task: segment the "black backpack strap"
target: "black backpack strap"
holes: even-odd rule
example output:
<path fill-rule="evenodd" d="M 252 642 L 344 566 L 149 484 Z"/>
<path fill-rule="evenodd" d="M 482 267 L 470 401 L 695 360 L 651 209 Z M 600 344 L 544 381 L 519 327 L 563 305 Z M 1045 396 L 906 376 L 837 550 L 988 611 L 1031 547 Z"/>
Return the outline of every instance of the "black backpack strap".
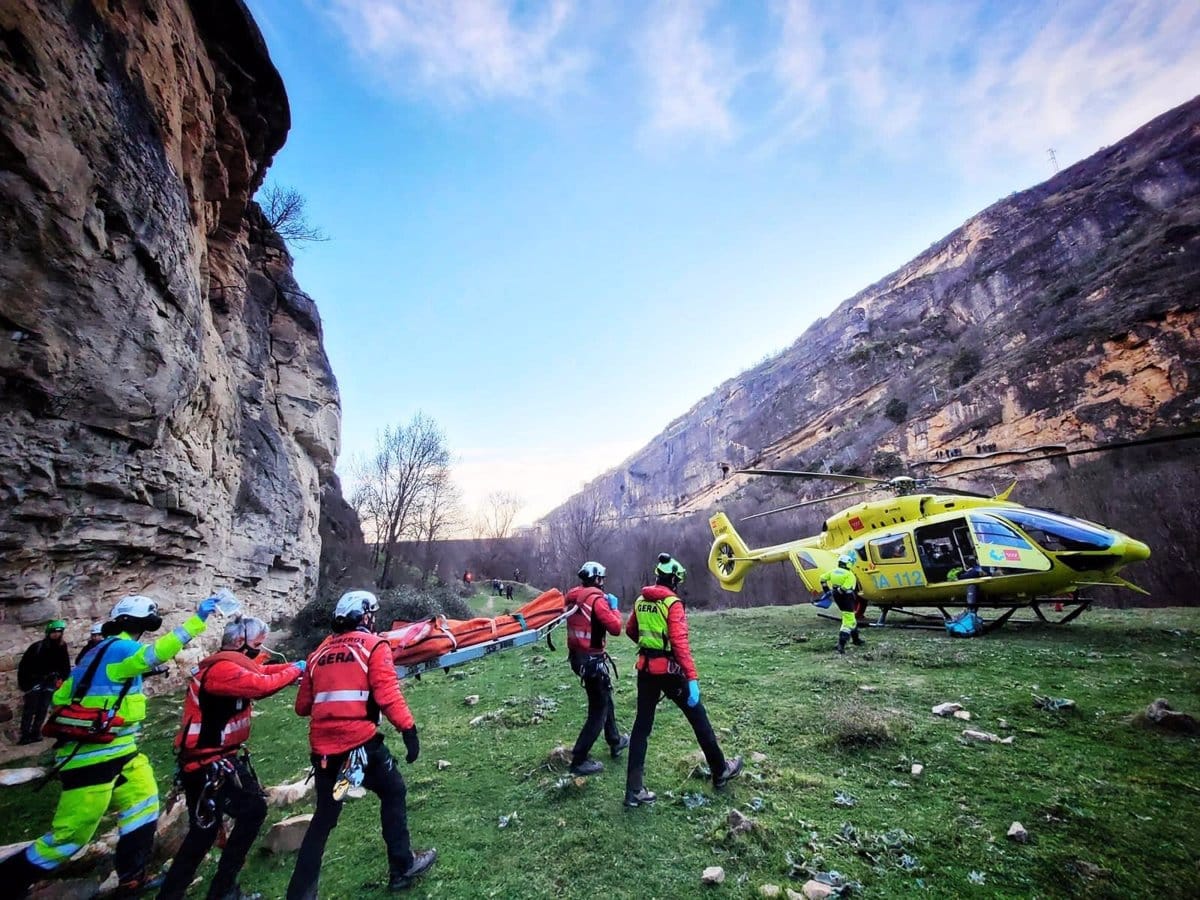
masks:
<path fill-rule="evenodd" d="M 87 693 L 91 686 L 100 663 L 106 653 L 108 648 L 117 638 L 109 637 L 97 645 L 94 656 L 80 681 L 73 686 L 71 701 L 75 703 L 80 702 Z M 124 690 L 120 696 L 124 697 Z"/>

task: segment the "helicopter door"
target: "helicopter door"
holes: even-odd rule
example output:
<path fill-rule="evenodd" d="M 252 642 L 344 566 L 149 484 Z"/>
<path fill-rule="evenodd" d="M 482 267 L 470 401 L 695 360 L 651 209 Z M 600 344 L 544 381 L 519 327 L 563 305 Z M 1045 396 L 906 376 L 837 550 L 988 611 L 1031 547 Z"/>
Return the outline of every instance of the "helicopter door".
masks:
<path fill-rule="evenodd" d="M 974 539 L 978 565 L 984 568 L 986 574 L 1002 575 L 1033 571 L 1046 571 L 1052 568 L 1052 562 L 1037 548 L 1007 524 L 993 517 L 976 513 L 968 517 L 971 532 Z"/>

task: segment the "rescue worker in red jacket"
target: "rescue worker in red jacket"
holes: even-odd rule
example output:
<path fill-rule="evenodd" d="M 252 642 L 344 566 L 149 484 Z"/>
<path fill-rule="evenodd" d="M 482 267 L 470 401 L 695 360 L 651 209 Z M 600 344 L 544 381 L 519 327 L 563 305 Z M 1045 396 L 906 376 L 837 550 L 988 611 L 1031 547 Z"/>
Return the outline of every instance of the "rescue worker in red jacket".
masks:
<path fill-rule="evenodd" d="M 437 860 L 436 849 L 412 853 L 407 823 L 405 783 L 377 727 L 380 711 L 401 732 L 410 765 L 419 757 L 419 742 L 415 722 L 400 689 L 388 642 L 373 632 L 379 604 L 372 592 L 358 590 L 345 593 L 335 607 L 331 634 L 309 657 L 307 673 L 302 680 L 295 706 L 297 714 L 310 717 L 310 745 L 315 775 L 317 800 L 316 811 L 304 837 L 286 895 L 289 900 L 308 900 L 316 897 L 322 858 L 329 835 L 336 825 L 348 788 L 360 786 L 375 793 L 381 801 L 381 823 L 390 868 L 389 891 L 405 890 Z"/>
<path fill-rule="evenodd" d="M 667 553 L 661 553 L 655 570 L 656 584 L 642 588 L 626 627 L 626 634 L 638 644 L 637 712 L 632 732 L 628 760 L 625 805 L 631 807 L 652 803 L 657 795 L 645 788 L 643 779 L 644 761 L 658 703 L 665 694 L 679 707 L 692 727 L 710 768 L 715 788 L 720 789 L 741 772 L 744 764 L 739 756 L 726 762 L 700 698 L 698 675 L 690 649 L 684 604 L 675 592 L 686 576 L 685 568 Z"/>
<path fill-rule="evenodd" d="M 261 894 L 243 892 L 236 881 L 252 844 L 267 815 L 267 802 L 244 746 L 250 735 L 253 700 L 265 698 L 300 680 L 306 662 L 260 665 L 260 657 L 268 632 L 267 624 L 256 618 L 236 617 L 225 626 L 220 651 L 203 660 L 191 679 L 184 703 L 182 726 L 175 741 L 180 767 L 180 780 L 186 796 L 190 828 L 158 894 L 158 900 L 182 900 L 201 862 L 215 841 L 222 815 L 228 815 L 234 822 L 207 894 L 208 900 L 256 900 Z"/>
<path fill-rule="evenodd" d="M 574 775 L 591 775 L 604 770 L 599 760 L 589 759 L 591 749 L 602 729 L 614 760 L 629 744 L 629 737 L 621 734 L 616 724 L 605 634 L 618 635 L 622 629 L 617 598 L 603 590 L 606 568 L 597 562 L 589 561 L 583 564 L 578 573 L 581 583 L 566 594 L 566 607 L 576 606 L 576 611 L 567 619 L 569 663 L 584 687 L 588 702 L 587 718 L 574 746 L 570 771 Z"/>

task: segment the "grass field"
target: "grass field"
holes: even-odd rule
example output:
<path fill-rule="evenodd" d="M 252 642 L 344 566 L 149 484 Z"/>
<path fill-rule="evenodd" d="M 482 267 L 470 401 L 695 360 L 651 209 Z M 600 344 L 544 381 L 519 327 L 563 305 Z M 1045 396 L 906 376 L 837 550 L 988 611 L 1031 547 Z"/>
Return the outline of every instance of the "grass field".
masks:
<path fill-rule="evenodd" d="M 404 686 L 422 735 L 421 759 L 401 769 L 408 782 L 410 824 L 415 847 L 438 846 L 440 862 L 409 895 L 436 897 L 756 897 L 765 883 L 799 890 L 811 871 L 838 871 L 861 897 L 1196 897 L 1200 883 L 1200 739 L 1162 735 L 1134 724 L 1132 717 L 1159 696 L 1188 713 L 1200 714 L 1200 610 L 1094 611 L 1064 629 L 1024 627 L 965 641 L 926 631 L 867 631 L 868 645 L 840 658 L 831 653 L 837 629 L 803 606 L 693 615 L 691 624 L 703 698 L 727 754 L 761 754 L 723 794 L 693 776 L 695 741 L 677 709 L 661 706 L 647 759 L 646 785 L 660 794 L 657 805 L 623 809 L 624 765 L 608 765 L 606 746 L 598 745 L 607 771 L 578 784 L 546 759 L 555 745 L 572 743 L 583 720 L 584 696 L 562 652 L 541 647 L 512 651 Z M 375 798 L 349 801 L 324 859 L 322 897 L 382 896 L 386 872 Z M 255 764 L 266 785 L 295 779 L 307 769 L 305 723 L 290 713 L 291 691 L 260 704 L 253 739 Z M 47 826 L 57 788 L 34 793 L 27 787 L 0 788 L 0 843 L 33 837 Z M 169 743 L 179 713 L 178 697 L 155 698 L 146 743 L 165 792 L 172 776 Z M 270 898 L 281 897 L 294 860 L 253 851 L 242 881 Z M 634 706 L 633 645 L 623 637 L 612 641 L 622 676 L 617 688 L 618 721 L 628 731 Z M 934 717 L 931 706 L 958 701 L 973 715 L 970 722 Z M 1033 695 L 1072 698 L 1075 711 L 1049 712 L 1034 708 Z M 965 727 L 1015 738 L 1010 745 L 965 742 Z M 725 884 L 702 888 L 700 874 L 710 864 L 725 867 Z M 748 833 L 730 834 L 732 809 L 754 820 Z M 1014 820 L 1028 829 L 1029 843 L 1016 844 L 1005 837 Z M 404 755 L 399 737 L 388 727 L 393 752 Z M 272 812 L 272 820 L 310 809 L 306 807 Z M 495 711 L 496 717 L 472 727 L 471 719 Z M 921 778 L 911 776 L 913 762 L 926 767 Z M 463 702 L 472 693 L 483 699 L 473 708 Z"/>

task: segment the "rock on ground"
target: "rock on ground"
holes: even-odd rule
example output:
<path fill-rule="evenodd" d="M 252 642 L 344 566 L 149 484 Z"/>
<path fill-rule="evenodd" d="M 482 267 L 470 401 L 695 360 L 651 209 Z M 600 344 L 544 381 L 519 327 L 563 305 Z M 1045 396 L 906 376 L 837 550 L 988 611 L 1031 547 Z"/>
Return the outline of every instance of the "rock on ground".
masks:
<path fill-rule="evenodd" d="M 293 805 L 304 799 L 315 791 L 315 781 L 307 778 L 293 783 L 284 783 L 268 788 L 267 793 L 267 800 L 270 807 L 283 808 Z"/>
<path fill-rule="evenodd" d="M 298 850 L 314 814 L 304 814 L 287 818 L 272 826 L 263 843 L 267 850 L 276 854 L 290 853 Z"/>
<path fill-rule="evenodd" d="M 962 709 L 961 704 L 949 702 L 937 705 L 932 708 L 932 714 L 940 716 L 950 716 Z"/>
<path fill-rule="evenodd" d="M 711 866 L 704 869 L 701 878 L 703 884 L 711 885 L 715 885 L 723 883 L 725 879 L 725 872 L 723 868 L 719 866 Z"/>
<path fill-rule="evenodd" d="M 831 885 L 815 880 L 809 880 L 803 885 L 802 890 L 803 896 L 809 900 L 824 900 L 833 896 L 836 890 Z"/>
<path fill-rule="evenodd" d="M 15 786 L 37 780 L 46 775 L 46 770 L 41 767 L 23 767 L 8 769 L 0 769 L 0 786 Z"/>
<path fill-rule="evenodd" d="M 764 884 L 759 887 L 758 892 L 761 897 L 768 898 L 777 898 L 782 897 L 783 892 L 780 886 L 773 884 Z"/>
<path fill-rule="evenodd" d="M 1010 826 L 1007 832 L 1007 837 L 1012 840 L 1018 843 L 1027 843 L 1029 835 L 1027 831 L 1021 823 L 1014 821 Z"/>

